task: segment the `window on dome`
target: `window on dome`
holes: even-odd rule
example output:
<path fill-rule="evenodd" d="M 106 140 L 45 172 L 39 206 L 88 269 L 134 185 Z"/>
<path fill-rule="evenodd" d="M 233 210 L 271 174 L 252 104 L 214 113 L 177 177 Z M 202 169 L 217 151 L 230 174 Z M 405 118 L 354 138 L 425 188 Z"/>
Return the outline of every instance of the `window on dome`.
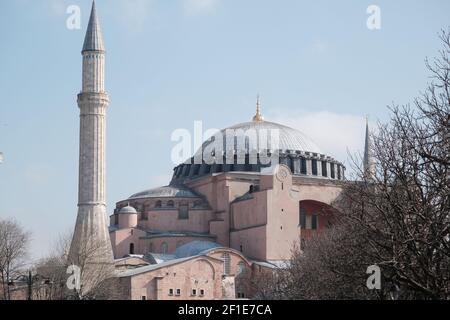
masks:
<path fill-rule="evenodd" d="M 314 159 L 312 161 L 312 173 L 313 175 L 317 175 L 318 172 L 317 161 L 318 160 Z"/>
<path fill-rule="evenodd" d="M 185 170 L 184 171 L 183 176 L 185 176 L 185 177 L 189 175 L 190 170 L 191 166 L 190 164 L 189 164 L 185 166 Z"/>
<path fill-rule="evenodd" d="M 333 178 L 334 180 L 335 176 L 335 166 L 332 162 L 330 165 L 331 171 L 330 169 L 331 173 L 331 178 Z"/>
<path fill-rule="evenodd" d="M 301 158 L 300 161 L 300 172 L 301 174 L 305 174 L 307 173 L 306 164 L 306 160 L 305 158 Z"/>
<path fill-rule="evenodd" d="M 327 177 L 327 165 L 326 161 L 322 161 L 321 166 L 322 164 L 322 175 L 323 177 Z"/>

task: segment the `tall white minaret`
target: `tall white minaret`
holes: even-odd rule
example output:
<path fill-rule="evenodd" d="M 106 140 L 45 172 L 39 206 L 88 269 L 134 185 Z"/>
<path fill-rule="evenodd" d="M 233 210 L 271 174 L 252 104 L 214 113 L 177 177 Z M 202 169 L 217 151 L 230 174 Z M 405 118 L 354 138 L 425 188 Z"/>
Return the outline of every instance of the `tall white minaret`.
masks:
<path fill-rule="evenodd" d="M 79 187 L 78 194 L 78 212 L 76 224 L 69 255 L 70 262 L 74 264 L 81 263 L 86 264 L 86 261 L 80 261 L 81 259 L 88 260 L 88 264 L 109 264 L 113 262 L 113 257 L 106 217 L 105 174 L 105 129 L 106 123 L 105 116 L 109 101 L 104 85 L 105 59 L 105 52 L 94 0 L 82 52 L 83 61 L 82 68 L 82 91 L 78 95 L 78 104 L 80 111 Z"/>
<path fill-rule="evenodd" d="M 364 175 L 368 178 L 373 178 L 375 174 L 375 163 L 373 153 L 373 147 L 370 135 L 369 125 L 368 121 L 368 117 L 366 117 L 366 126 L 365 141 L 364 154 L 363 165 Z"/>

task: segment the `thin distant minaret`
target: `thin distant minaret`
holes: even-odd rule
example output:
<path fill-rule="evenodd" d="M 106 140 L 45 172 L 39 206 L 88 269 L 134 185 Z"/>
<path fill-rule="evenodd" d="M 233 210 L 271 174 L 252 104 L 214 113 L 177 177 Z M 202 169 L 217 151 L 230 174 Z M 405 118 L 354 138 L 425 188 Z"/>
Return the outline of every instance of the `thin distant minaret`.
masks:
<path fill-rule="evenodd" d="M 374 176 L 375 172 L 375 163 L 373 153 L 373 146 L 371 141 L 370 132 L 369 128 L 368 117 L 366 117 L 366 124 L 365 143 L 364 152 L 363 167 L 364 173 L 366 177 L 371 178 Z"/>
<path fill-rule="evenodd" d="M 93 265 L 100 264 L 112 264 L 113 257 L 106 217 L 105 174 L 105 127 L 106 123 L 105 116 L 109 101 L 104 85 L 105 59 L 105 51 L 94 0 L 82 51 L 83 62 L 82 67 L 82 91 L 78 95 L 78 104 L 80 111 L 79 187 L 78 194 L 78 214 L 69 255 L 70 262 L 74 264 L 80 263 Z M 84 259 L 89 261 L 78 261 Z"/>

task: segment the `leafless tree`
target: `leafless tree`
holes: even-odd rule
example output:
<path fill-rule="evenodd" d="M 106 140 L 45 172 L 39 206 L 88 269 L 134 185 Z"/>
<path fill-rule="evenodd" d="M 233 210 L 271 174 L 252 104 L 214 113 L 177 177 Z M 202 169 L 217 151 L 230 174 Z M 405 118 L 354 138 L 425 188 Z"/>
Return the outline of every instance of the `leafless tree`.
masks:
<path fill-rule="evenodd" d="M 104 300 L 117 299 L 120 295 L 120 288 L 117 287 L 117 281 L 115 281 L 115 268 L 112 259 L 109 255 L 111 251 L 107 244 L 95 242 L 95 236 L 91 239 L 87 238 L 82 243 L 78 243 L 76 253 L 71 252 L 68 257 L 67 265 L 73 265 L 80 269 L 80 287 L 75 289 L 72 298 L 86 300 Z"/>
<path fill-rule="evenodd" d="M 27 253 L 29 241 L 29 233 L 25 231 L 19 223 L 12 219 L 7 219 L 5 220 L 0 220 L 0 273 L 3 299 L 7 300 L 11 300 L 10 284 L 19 274 L 20 268 L 23 267 L 24 259 Z"/>
<path fill-rule="evenodd" d="M 70 241 L 72 237 L 72 233 L 67 233 L 59 236 L 58 240 L 56 242 L 52 253 L 39 261 L 34 267 L 35 280 L 33 280 L 33 299 L 40 300 L 63 300 L 67 299 L 70 293 L 66 285 L 68 278 L 67 272 L 66 274 L 68 254 L 70 245 Z"/>
<path fill-rule="evenodd" d="M 443 31 L 440 36 L 444 46 L 438 58 L 426 61 L 432 80 L 424 93 L 414 101 L 414 106 L 391 106 L 392 117 L 390 122 L 379 126 L 377 135 L 373 136 L 374 153 L 377 164 L 375 174 L 371 176 L 360 174 L 361 182 L 348 184 L 341 202 L 346 223 L 354 225 L 363 231 L 362 241 L 366 242 L 367 254 L 372 262 L 382 267 L 385 280 L 400 289 L 401 298 L 450 299 L 450 55 L 450 28 L 447 32 Z"/>
<path fill-rule="evenodd" d="M 33 289 L 35 299 L 52 300 L 65 300 L 69 299 L 82 300 L 104 300 L 119 299 L 121 291 L 118 283 L 115 279 L 114 265 L 111 262 L 107 264 L 107 255 L 110 251 L 93 241 L 87 241 L 79 245 L 77 255 L 70 255 L 69 251 L 72 238 L 72 233 L 68 233 L 59 237 L 51 254 L 37 263 L 35 267 L 35 273 L 40 278 L 46 281 L 45 287 L 37 280 Z M 80 286 L 69 290 L 68 283 L 75 284 L 74 273 L 67 273 L 71 265 L 77 266 L 79 273 L 79 281 Z"/>
<path fill-rule="evenodd" d="M 450 29 L 439 34 L 444 46 L 440 56 L 426 63 L 431 73 L 431 81 L 424 93 L 414 100 L 414 105 L 390 106 L 391 118 L 389 123 L 379 125 L 378 133 L 372 136 L 375 172 L 369 174 L 360 166 L 356 167 L 358 179 L 346 183 L 340 197 L 333 205 L 340 211 L 336 224 L 329 230 L 307 242 L 305 248 L 294 252 L 290 267 L 284 270 L 284 298 L 295 299 L 450 299 Z M 382 269 L 382 290 L 369 291 L 366 286 L 366 267 L 376 265 Z"/>

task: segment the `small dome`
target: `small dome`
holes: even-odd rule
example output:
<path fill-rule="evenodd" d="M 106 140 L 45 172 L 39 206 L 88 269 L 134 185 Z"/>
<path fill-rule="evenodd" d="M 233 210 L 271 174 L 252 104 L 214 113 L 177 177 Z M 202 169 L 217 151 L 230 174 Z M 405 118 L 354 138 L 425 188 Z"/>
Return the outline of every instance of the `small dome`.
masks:
<path fill-rule="evenodd" d="M 120 209 L 119 214 L 137 214 L 137 212 L 135 208 L 131 206 L 127 205 L 129 206 L 123 207 L 124 208 Z"/>

